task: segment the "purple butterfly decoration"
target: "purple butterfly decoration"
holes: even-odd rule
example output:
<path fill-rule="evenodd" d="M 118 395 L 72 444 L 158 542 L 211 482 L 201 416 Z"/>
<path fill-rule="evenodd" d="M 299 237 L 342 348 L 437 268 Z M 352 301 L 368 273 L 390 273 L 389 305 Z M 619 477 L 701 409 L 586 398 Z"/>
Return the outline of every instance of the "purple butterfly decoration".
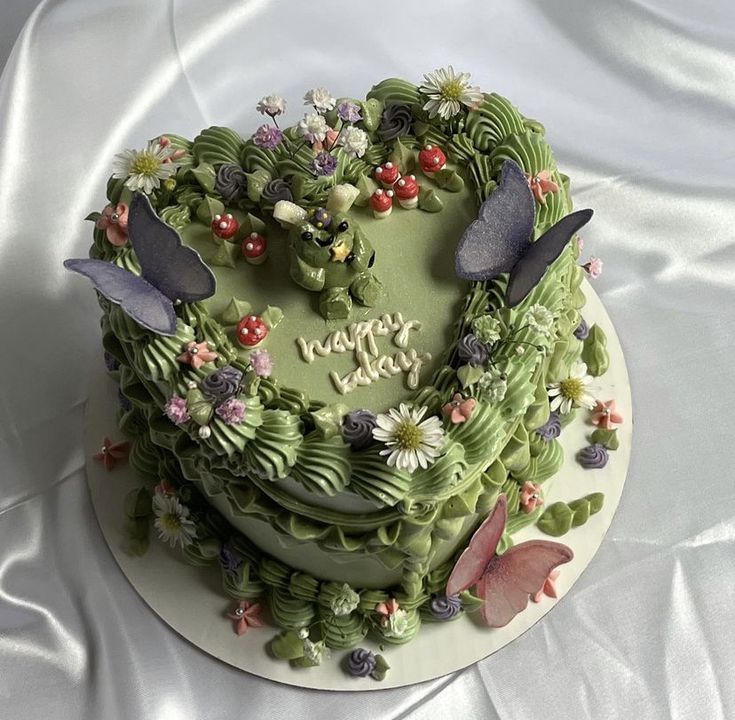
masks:
<path fill-rule="evenodd" d="M 141 326 L 160 335 L 173 336 L 176 331 L 176 315 L 173 306 L 179 302 L 192 302 L 205 299 L 213 295 L 216 289 L 215 276 L 196 251 L 183 245 L 179 234 L 156 215 L 146 195 L 136 192 L 130 204 L 128 220 L 128 236 L 141 268 L 141 277 L 110 262 L 93 259 L 68 259 L 63 263 L 66 268 L 88 277 L 97 291 L 117 305 Z"/>
<path fill-rule="evenodd" d="M 591 219 L 593 213 L 591 209 L 580 210 L 564 217 L 533 243 L 532 237 L 535 214 L 535 201 L 522 170 L 514 161 L 506 160 L 502 167 L 499 185 L 480 207 L 478 218 L 469 225 L 460 239 L 455 259 L 457 275 L 465 279 L 482 281 L 492 279 L 504 273 L 510 273 L 505 298 L 509 307 L 517 306 L 540 281 L 549 265 L 557 259 L 573 235 Z"/>
<path fill-rule="evenodd" d="M 539 591 L 552 571 L 559 565 L 569 562 L 573 557 L 573 552 L 569 547 L 556 542 L 541 540 L 527 541 L 512 547 L 500 556 L 496 553 L 507 519 L 507 500 L 505 495 L 500 495 L 495 508 L 474 534 L 455 565 L 447 582 L 446 595 L 453 596 L 474 586 L 476 594 L 483 601 L 481 615 L 489 627 L 501 627 L 509 623 L 516 615 L 527 607 L 529 596 Z"/>

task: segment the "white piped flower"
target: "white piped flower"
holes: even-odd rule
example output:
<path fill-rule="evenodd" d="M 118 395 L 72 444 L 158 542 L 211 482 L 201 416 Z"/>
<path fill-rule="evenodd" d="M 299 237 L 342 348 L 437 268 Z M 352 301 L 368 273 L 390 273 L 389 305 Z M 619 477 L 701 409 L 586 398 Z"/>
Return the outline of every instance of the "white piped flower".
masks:
<path fill-rule="evenodd" d="M 568 414 L 573 407 L 580 407 L 591 409 L 596 402 L 587 389 L 592 382 L 592 378 L 587 372 L 587 365 L 581 361 L 576 361 L 570 370 L 567 379 L 550 384 L 547 388 L 548 395 L 551 401 L 550 406 L 551 411 L 558 411 L 562 414 Z"/>
<path fill-rule="evenodd" d="M 325 118 L 317 113 L 306 114 L 302 120 L 298 122 L 297 133 L 312 143 L 319 142 L 323 142 L 329 129 Z"/>
<path fill-rule="evenodd" d="M 113 178 L 126 179 L 125 186 L 134 191 L 140 190 L 147 194 L 160 187 L 161 182 L 166 180 L 177 171 L 177 166 L 173 161 L 176 150 L 171 144 L 164 145 L 157 141 L 151 141 L 144 150 L 125 150 L 115 156 L 113 168 Z"/>
<path fill-rule="evenodd" d="M 362 157 L 367 149 L 368 145 L 368 137 L 366 132 L 361 129 L 354 126 L 348 126 L 342 129 L 340 136 L 339 143 L 343 148 L 346 154 L 352 157 Z"/>
<path fill-rule="evenodd" d="M 379 454 L 388 456 L 387 462 L 389 466 L 404 470 L 412 473 L 420 467 L 424 469 L 435 462 L 444 443 L 444 433 L 439 417 L 432 416 L 421 422 L 428 408 L 413 409 L 402 403 L 397 411 L 394 407 L 385 414 L 379 414 L 376 419 L 377 425 L 372 432 L 374 438 L 388 447 Z"/>
<path fill-rule="evenodd" d="M 448 119 L 459 113 L 462 105 L 470 109 L 476 108 L 482 101 L 483 95 L 478 86 L 469 86 L 470 73 L 456 73 L 451 65 L 446 68 L 437 69 L 432 73 L 424 74 L 424 81 L 419 90 L 430 98 L 422 108 L 428 111 L 431 118 L 438 115 L 443 119 Z"/>
<path fill-rule="evenodd" d="M 256 108 L 261 114 L 273 117 L 283 114 L 286 108 L 286 101 L 283 97 L 276 95 L 266 95 L 257 104 Z"/>
<path fill-rule="evenodd" d="M 336 106 L 336 101 L 326 89 L 321 87 L 308 90 L 304 96 L 304 104 L 314 106 L 316 110 L 324 112 L 332 110 Z"/>
<path fill-rule="evenodd" d="M 196 537 L 196 528 L 193 522 L 189 517 L 189 509 L 180 503 L 179 499 L 173 495 L 156 493 L 152 504 L 155 517 L 154 526 L 158 531 L 160 539 L 166 542 L 172 547 L 179 545 L 183 548 L 189 545 Z"/>
<path fill-rule="evenodd" d="M 547 336 L 550 334 L 553 325 L 554 315 L 543 305 L 539 304 L 535 304 L 528 309 L 525 316 L 525 320 L 528 326 L 540 335 Z"/>

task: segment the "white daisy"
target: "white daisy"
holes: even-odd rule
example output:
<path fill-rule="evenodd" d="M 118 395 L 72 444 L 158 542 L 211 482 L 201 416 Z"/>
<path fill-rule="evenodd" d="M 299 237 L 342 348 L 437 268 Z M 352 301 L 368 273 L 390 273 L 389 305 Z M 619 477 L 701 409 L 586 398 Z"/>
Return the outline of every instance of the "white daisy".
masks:
<path fill-rule="evenodd" d="M 553 324 L 554 316 L 546 307 L 540 304 L 535 304 L 528 309 L 525 316 L 525 320 L 528 326 L 540 335 L 547 336 L 550 334 Z"/>
<path fill-rule="evenodd" d="M 257 104 L 256 108 L 261 114 L 273 117 L 283 114 L 286 108 L 286 101 L 283 97 L 276 95 L 266 95 Z"/>
<path fill-rule="evenodd" d="M 350 125 L 343 128 L 340 136 L 339 143 L 343 148 L 346 154 L 352 157 L 362 157 L 367 149 L 368 145 L 368 137 L 366 132 L 354 126 Z"/>
<path fill-rule="evenodd" d="M 304 96 L 304 104 L 314 106 L 317 111 L 330 111 L 335 107 L 336 101 L 326 89 L 322 87 L 312 89 L 306 92 Z"/>
<path fill-rule="evenodd" d="M 155 517 L 154 526 L 158 531 L 160 539 L 166 542 L 172 547 L 179 545 L 183 548 L 189 545 L 196 537 L 196 528 L 193 522 L 189 517 L 189 509 L 181 503 L 175 495 L 156 493 L 153 499 L 153 509 Z"/>
<path fill-rule="evenodd" d="M 424 82 L 419 89 L 430 99 L 424 104 L 423 109 L 428 111 L 431 118 L 438 115 L 443 119 L 448 119 L 459 113 L 462 105 L 470 109 L 476 108 L 482 101 L 483 96 L 478 86 L 469 86 L 470 73 L 456 73 L 451 65 L 446 68 L 437 69 L 432 73 L 424 74 Z"/>
<path fill-rule="evenodd" d="M 302 120 L 298 122 L 297 133 L 312 143 L 319 142 L 323 142 L 329 129 L 325 118 L 317 113 L 306 114 Z"/>
<path fill-rule="evenodd" d="M 558 411 L 562 414 L 568 414 L 573 407 L 581 407 L 591 409 L 596 402 L 587 389 L 592 382 L 592 378 L 587 372 L 587 367 L 585 363 L 577 360 L 571 368 L 567 379 L 550 384 L 547 388 L 548 395 L 551 401 L 550 406 L 551 411 Z"/>
<path fill-rule="evenodd" d="M 151 141 L 144 150 L 126 150 L 116 155 L 113 168 L 113 178 L 126 179 L 125 185 L 132 191 L 141 190 L 148 195 L 176 172 L 178 166 L 172 161 L 176 150 L 171 144 L 163 145 L 157 141 Z"/>
<path fill-rule="evenodd" d="M 439 418 L 434 415 L 422 421 L 428 407 L 413 409 L 402 403 L 398 409 L 390 409 L 387 414 L 379 414 L 376 419 L 377 425 L 372 432 L 374 438 L 388 447 L 379 454 L 388 456 L 387 465 L 413 473 L 420 467 L 425 469 L 437 459 L 444 442 L 444 432 Z"/>

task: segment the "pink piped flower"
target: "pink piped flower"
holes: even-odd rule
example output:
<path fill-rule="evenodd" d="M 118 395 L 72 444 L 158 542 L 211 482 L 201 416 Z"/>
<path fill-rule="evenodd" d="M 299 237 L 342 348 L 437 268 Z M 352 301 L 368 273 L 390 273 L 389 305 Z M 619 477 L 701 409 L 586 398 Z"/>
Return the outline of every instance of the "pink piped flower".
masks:
<path fill-rule="evenodd" d="M 232 611 L 227 614 L 227 617 L 233 620 L 233 628 L 238 636 L 245 634 L 249 628 L 255 628 L 262 627 L 264 623 L 261 617 L 262 608 L 259 603 L 252 603 L 245 600 L 240 600 L 234 607 Z"/>
<path fill-rule="evenodd" d="M 582 251 L 584 247 L 584 240 L 582 236 L 578 235 L 576 237 L 576 242 L 579 252 L 583 252 Z"/>
<path fill-rule="evenodd" d="M 164 412 L 171 421 L 177 426 L 187 422 L 190 418 L 187 405 L 186 400 L 178 395 L 174 394 L 167 402 L 164 407 Z"/>
<path fill-rule="evenodd" d="M 327 128 L 325 134 L 325 138 L 322 142 L 317 138 L 312 144 L 312 149 L 317 152 L 324 150 L 330 150 L 334 147 L 339 135 L 337 131 L 331 128 Z"/>
<path fill-rule="evenodd" d="M 596 257 L 590 257 L 590 260 L 582 266 L 588 275 L 590 279 L 594 280 L 601 276 L 603 268 L 603 261 Z"/>
<path fill-rule="evenodd" d="M 443 414 L 449 418 L 451 423 L 456 424 L 460 424 L 469 420 L 476 406 L 476 400 L 472 398 L 465 399 L 460 393 L 455 393 L 451 401 L 446 404 L 442 407 Z"/>
<path fill-rule="evenodd" d="M 101 216 L 96 222 L 96 228 L 105 231 L 108 242 L 114 246 L 118 247 L 126 244 L 128 240 L 128 206 L 123 203 L 119 203 L 115 206 L 109 205 L 103 209 Z"/>
<path fill-rule="evenodd" d="M 543 598 L 545 596 L 553 598 L 557 598 L 558 596 L 555 583 L 560 573 L 559 569 L 552 570 L 539 591 L 532 595 L 531 598 L 535 604 L 536 603 L 540 602 Z"/>
<path fill-rule="evenodd" d="M 268 377 L 272 374 L 274 363 L 271 354 L 266 350 L 253 350 L 250 356 L 250 362 L 253 370 L 258 377 Z"/>
<path fill-rule="evenodd" d="M 118 461 L 124 460 L 127 456 L 129 448 L 129 443 L 125 441 L 116 443 L 113 443 L 110 438 L 105 436 L 100 451 L 93 456 L 95 460 L 102 463 L 108 472 L 114 468 Z"/>
<path fill-rule="evenodd" d="M 154 494 L 165 495 L 175 495 L 175 489 L 168 480 L 164 478 L 154 487 Z"/>
<path fill-rule="evenodd" d="M 545 198 L 548 193 L 555 193 L 559 191 L 559 186 L 551 178 L 549 170 L 543 170 L 534 175 L 528 173 L 524 173 L 526 177 L 529 187 L 536 201 L 541 204 L 545 204 Z"/>
<path fill-rule="evenodd" d="M 521 489 L 520 496 L 520 502 L 521 508 L 524 512 L 529 514 L 535 510 L 537 506 L 543 505 L 543 499 L 541 496 L 541 485 L 530 481 L 526 481 Z"/>
<path fill-rule="evenodd" d="M 398 612 L 400 608 L 398 601 L 394 598 L 390 598 L 388 601 L 378 603 L 375 607 L 375 612 L 381 616 L 381 624 L 386 625 L 390 616 Z"/>
<path fill-rule="evenodd" d="M 274 126 L 264 124 L 257 128 L 257 129 L 253 136 L 253 141 L 255 145 L 263 149 L 271 150 L 277 147 L 283 140 L 283 134 L 281 130 Z"/>
<path fill-rule="evenodd" d="M 595 405 L 592 410 L 592 416 L 591 420 L 594 425 L 607 430 L 611 430 L 623 423 L 623 418 L 621 414 L 617 412 L 615 400 L 603 401 L 597 400 Z"/>
<path fill-rule="evenodd" d="M 217 352 L 211 351 L 207 342 L 198 343 L 191 341 L 185 345 L 183 353 L 176 358 L 179 363 L 189 364 L 193 369 L 198 369 L 205 363 L 214 361 L 218 356 Z"/>
<path fill-rule="evenodd" d="M 215 408 L 215 413 L 228 425 L 234 425 L 242 423 L 244 419 L 246 411 L 245 405 L 239 398 L 231 397 Z"/>
<path fill-rule="evenodd" d="M 164 164 L 175 162 L 183 157 L 187 152 L 183 149 L 177 149 L 167 155 L 163 160 Z M 161 135 L 158 140 L 158 144 L 163 148 L 168 148 L 172 144 L 170 138 L 164 135 Z"/>

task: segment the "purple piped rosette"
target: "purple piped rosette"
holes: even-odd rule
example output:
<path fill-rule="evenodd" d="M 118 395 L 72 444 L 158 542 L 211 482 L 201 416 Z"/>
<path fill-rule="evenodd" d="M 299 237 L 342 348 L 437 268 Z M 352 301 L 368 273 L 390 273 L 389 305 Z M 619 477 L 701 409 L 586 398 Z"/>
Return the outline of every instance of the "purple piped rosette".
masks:
<path fill-rule="evenodd" d="M 583 448 L 578 452 L 577 457 L 578 462 L 586 469 L 600 469 L 606 466 L 609 456 L 607 448 L 602 444 L 596 443 L 587 446 Z"/>
<path fill-rule="evenodd" d="M 354 677 L 367 677 L 376 669 L 376 658 L 373 652 L 365 648 L 355 648 L 348 656 L 346 662 L 347 671 Z"/>
<path fill-rule="evenodd" d="M 215 178 L 215 189 L 223 198 L 226 202 L 231 203 L 236 201 L 245 196 L 247 189 L 247 177 L 243 169 L 238 164 L 228 164 L 226 163 L 219 166 Z"/>
<path fill-rule="evenodd" d="M 241 555 L 231 547 L 226 544 L 221 547 L 219 558 L 220 565 L 223 570 L 228 573 L 235 573 L 240 567 L 242 565 L 243 559 Z"/>
<path fill-rule="evenodd" d="M 342 434 L 344 441 L 350 445 L 353 450 L 362 450 L 368 447 L 373 440 L 372 431 L 377 425 L 377 420 L 376 415 L 368 410 L 357 410 L 351 412 L 346 415 L 343 421 Z"/>
<path fill-rule="evenodd" d="M 120 368 L 120 364 L 118 360 L 111 354 L 105 350 L 104 354 L 104 358 L 105 366 L 108 372 L 114 372 Z"/>
<path fill-rule="evenodd" d="M 215 371 L 203 379 L 199 384 L 199 388 L 206 398 L 216 404 L 222 403 L 238 393 L 242 379 L 242 372 L 231 366 L 226 366 Z"/>
<path fill-rule="evenodd" d="M 558 412 L 552 411 L 547 422 L 536 430 L 536 434 L 544 441 L 548 442 L 559 437 L 562 429 L 560 416 Z"/>
<path fill-rule="evenodd" d="M 446 621 L 453 619 L 462 612 L 462 604 L 459 596 L 454 595 L 450 596 L 443 595 L 432 598 L 429 607 L 430 612 L 433 617 L 439 620 Z"/>
<path fill-rule="evenodd" d="M 584 319 L 585 318 L 580 317 L 580 323 L 574 331 L 574 337 L 580 340 L 584 340 L 588 337 L 589 333 L 589 327 Z"/>
<path fill-rule="evenodd" d="M 488 345 L 480 341 L 473 333 L 469 333 L 459 340 L 457 347 L 457 352 L 460 359 L 465 362 L 478 366 L 484 365 L 487 361 L 489 356 L 489 349 Z"/>

